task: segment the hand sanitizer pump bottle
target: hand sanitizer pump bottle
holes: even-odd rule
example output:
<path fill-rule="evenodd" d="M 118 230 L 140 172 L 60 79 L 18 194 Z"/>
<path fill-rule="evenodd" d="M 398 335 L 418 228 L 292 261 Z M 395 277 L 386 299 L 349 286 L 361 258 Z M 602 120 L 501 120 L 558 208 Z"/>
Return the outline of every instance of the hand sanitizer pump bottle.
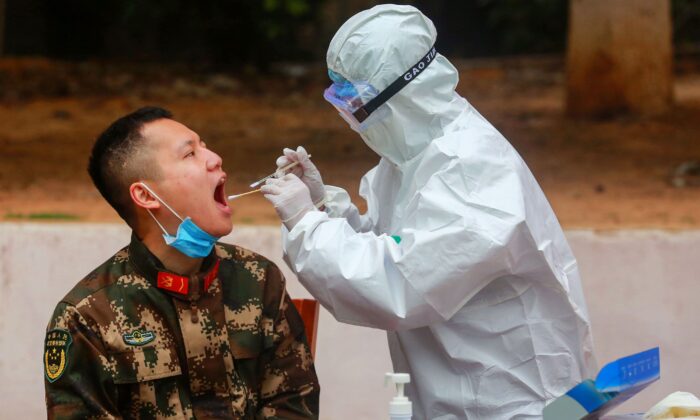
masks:
<path fill-rule="evenodd" d="M 410 420 L 412 416 L 412 405 L 409 399 L 404 394 L 404 385 L 410 382 L 410 375 L 406 373 L 387 373 L 385 377 L 385 387 L 391 380 L 396 386 L 397 394 L 390 403 L 389 408 L 389 416 L 390 420 Z"/>

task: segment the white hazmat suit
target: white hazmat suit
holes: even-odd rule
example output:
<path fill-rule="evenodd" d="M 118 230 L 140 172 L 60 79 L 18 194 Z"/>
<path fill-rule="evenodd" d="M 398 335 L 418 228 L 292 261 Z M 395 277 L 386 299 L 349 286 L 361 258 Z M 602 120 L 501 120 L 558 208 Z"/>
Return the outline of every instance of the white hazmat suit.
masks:
<path fill-rule="evenodd" d="M 382 159 L 361 181 L 360 193 L 369 206 L 366 214 L 360 214 L 343 189 L 327 186 L 326 212 L 310 211 L 289 230 L 282 228 L 285 257 L 303 284 L 339 321 L 387 330 L 390 350 L 396 372 L 409 372 L 412 378 L 408 389 L 416 419 L 512 419 L 541 418 L 544 405 L 583 379 L 593 376 L 594 363 L 590 325 L 576 262 L 553 211 L 529 169 L 507 140 L 455 91 L 459 73 L 446 58 L 438 54 L 431 65 L 382 106 L 381 116 L 360 133 L 363 139 Z M 431 21 L 412 6 L 382 5 L 362 12 L 349 19 L 333 37 L 327 53 L 328 68 L 352 81 L 366 81 L 381 91 L 424 56 L 436 42 L 436 31 Z"/>

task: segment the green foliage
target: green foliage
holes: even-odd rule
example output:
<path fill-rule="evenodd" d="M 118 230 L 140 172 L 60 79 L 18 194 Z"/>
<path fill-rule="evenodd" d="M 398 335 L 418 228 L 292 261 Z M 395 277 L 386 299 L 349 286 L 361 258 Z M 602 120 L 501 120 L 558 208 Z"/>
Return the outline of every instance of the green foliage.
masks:
<path fill-rule="evenodd" d="M 276 40 L 280 38 L 293 35 L 288 31 L 289 27 L 290 19 L 302 20 L 311 13 L 311 2 L 308 0 L 263 0 L 263 8 L 265 16 L 261 23 L 264 29 L 268 40 Z"/>
<path fill-rule="evenodd" d="M 181 61 L 220 64 L 256 64 L 264 66 L 270 60 L 297 59 L 310 56 L 315 46 L 305 42 L 302 36 L 317 27 L 316 22 L 322 0 L 209 0 L 196 2 L 185 0 L 60 0 L 23 0 L 35 4 L 30 13 L 43 15 L 39 21 L 47 27 L 38 29 L 42 35 L 44 52 L 32 51 L 58 57 L 81 59 L 91 57 L 125 58 L 130 60 Z M 19 8 L 28 6 L 20 4 L 21 0 L 14 0 Z M 20 33 L 26 29 L 16 28 Z"/>
<path fill-rule="evenodd" d="M 439 0 L 418 0 L 414 3 L 435 22 L 439 33 L 438 48 L 447 55 L 466 56 L 483 56 L 544 53 L 562 53 L 565 47 L 569 0 L 467 0 L 461 1 Z"/>
<path fill-rule="evenodd" d="M 177 0 L 7 0 L 6 45 L 8 54 L 46 55 L 66 59 L 103 58 L 139 61 L 177 61 L 251 68 L 265 68 L 271 61 L 320 59 L 334 28 L 365 3 L 340 0 L 207 0 L 199 1 Z M 396 0 L 415 5 L 431 18 L 438 28 L 438 49 L 451 57 L 462 57 L 548 53 L 563 53 L 566 45 L 569 0 Z M 671 0 L 673 16 L 674 41 L 678 51 L 700 51 L 700 0 Z M 330 10 L 339 10 L 343 13 L 331 18 L 339 22 L 321 21 L 322 3 L 337 2 Z"/>
<path fill-rule="evenodd" d="M 560 51 L 564 50 L 568 15 L 568 0 L 532 0 L 525 2 L 521 0 L 478 0 L 485 13 L 489 29 L 498 35 L 496 48 L 502 53 L 509 54 L 526 52 L 531 53 L 544 53 Z"/>
<path fill-rule="evenodd" d="M 700 52 L 700 1 L 696 0 L 673 0 L 672 4 L 674 43 L 679 50 L 690 50 L 696 52 Z"/>
<path fill-rule="evenodd" d="M 31 213 L 27 214 L 17 213 L 6 213 L 4 216 L 5 219 L 26 220 L 77 220 L 80 218 L 78 216 L 71 214 L 57 212 L 55 213 Z"/>
<path fill-rule="evenodd" d="M 566 45 L 568 18 L 569 0 L 463 0 L 459 1 L 445 0 L 417 0 L 413 3 L 431 17 L 438 29 L 438 46 L 444 53 L 460 56 L 481 56 L 544 53 L 563 53 Z M 679 51 L 700 51 L 700 0 L 671 0 L 674 36 L 674 43 Z"/>
<path fill-rule="evenodd" d="M 264 9 L 268 12 L 276 12 L 280 11 L 285 12 L 294 17 L 301 17 L 310 12 L 310 2 L 306 0 L 264 0 Z"/>

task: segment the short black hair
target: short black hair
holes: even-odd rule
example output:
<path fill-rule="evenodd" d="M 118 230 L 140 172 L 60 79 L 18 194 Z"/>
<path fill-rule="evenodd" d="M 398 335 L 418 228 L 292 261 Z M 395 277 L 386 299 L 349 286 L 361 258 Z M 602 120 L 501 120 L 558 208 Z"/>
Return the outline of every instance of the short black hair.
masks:
<path fill-rule="evenodd" d="M 135 227 L 135 215 L 132 201 L 130 197 L 129 186 L 140 179 L 156 178 L 158 174 L 158 167 L 152 163 L 143 161 L 150 155 L 143 148 L 145 141 L 141 131 L 144 124 L 161 119 L 172 119 L 172 113 L 163 108 L 150 106 L 141 108 L 114 121 L 96 140 L 93 146 L 88 165 L 88 171 L 94 184 L 104 198 L 131 227 Z"/>

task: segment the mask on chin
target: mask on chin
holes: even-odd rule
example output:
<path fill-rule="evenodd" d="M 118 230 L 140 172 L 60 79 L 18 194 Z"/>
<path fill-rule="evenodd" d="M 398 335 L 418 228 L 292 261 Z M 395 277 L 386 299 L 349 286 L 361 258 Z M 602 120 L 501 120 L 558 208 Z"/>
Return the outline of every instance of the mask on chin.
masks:
<path fill-rule="evenodd" d="M 176 235 L 170 235 L 152 213 L 149 208 L 147 211 L 163 232 L 163 237 L 167 245 L 171 246 L 186 255 L 193 258 L 202 258 L 209 255 L 214 245 L 219 238 L 213 236 L 203 230 L 194 223 L 190 217 L 183 218 L 176 212 L 155 193 L 144 182 L 139 183 L 147 190 L 172 213 L 181 220 L 177 230 Z"/>

